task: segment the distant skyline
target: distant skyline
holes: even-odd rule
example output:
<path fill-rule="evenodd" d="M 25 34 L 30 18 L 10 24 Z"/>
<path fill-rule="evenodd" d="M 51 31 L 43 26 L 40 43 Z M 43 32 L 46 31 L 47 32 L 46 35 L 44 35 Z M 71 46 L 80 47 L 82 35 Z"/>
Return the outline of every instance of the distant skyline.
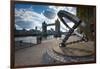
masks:
<path fill-rule="evenodd" d="M 42 26 L 42 22 L 44 22 L 44 21 L 49 24 L 52 23 L 54 23 L 57 18 L 58 18 L 60 22 L 61 22 L 57 15 L 58 11 L 60 10 L 64 10 L 69 12 L 75 15 L 76 15 L 76 8 L 75 7 L 71 7 L 59 6 L 45 5 L 40 5 L 26 4 L 16 4 L 15 7 L 15 25 L 16 29 L 20 30 L 24 28 L 28 30 L 31 29 L 35 29 L 36 25 L 40 31 Z M 66 31 L 66 27 L 62 24 L 64 23 L 61 23 L 61 31 Z M 73 25 L 68 19 L 67 21 L 71 27 Z M 49 30 L 51 28 L 55 29 L 55 27 L 53 26 L 51 26 L 47 28 Z"/>

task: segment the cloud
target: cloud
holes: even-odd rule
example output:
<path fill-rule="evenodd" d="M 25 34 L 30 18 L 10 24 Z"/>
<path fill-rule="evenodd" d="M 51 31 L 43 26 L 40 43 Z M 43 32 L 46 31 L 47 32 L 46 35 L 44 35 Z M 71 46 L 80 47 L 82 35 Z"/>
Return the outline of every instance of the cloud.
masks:
<path fill-rule="evenodd" d="M 19 26 L 15 24 L 16 29 L 21 30 L 23 29 Z"/>
<path fill-rule="evenodd" d="M 76 7 L 70 7 L 66 6 L 68 7 L 64 6 L 49 6 L 50 10 L 51 8 L 53 12 L 54 11 L 56 14 L 56 18 L 54 19 L 58 18 L 60 22 L 61 26 L 61 30 L 64 31 L 68 30 L 68 28 L 66 28 L 66 27 L 58 17 L 57 14 L 60 10 L 64 10 L 73 14 L 76 15 Z M 65 18 L 66 19 L 64 19 L 67 24 L 71 27 L 74 25 L 73 22 L 72 22 L 69 20 Z"/>
<path fill-rule="evenodd" d="M 57 18 L 58 18 L 57 14 L 59 10 L 65 10 L 70 12 L 74 14 L 76 14 L 76 8 L 72 7 L 67 7 L 63 6 L 65 7 L 57 6 L 48 6 L 48 9 L 47 9 L 40 13 L 38 13 L 33 10 L 36 10 L 32 8 L 32 6 L 29 7 L 31 8 L 18 8 L 20 9 L 15 8 L 15 23 L 18 30 L 19 27 L 19 29 L 23 28 L 28 29 L 34 29 L 36 26 L 41 27 L 42 27 L 42 22 L 44 22 L 44 20 L 47 24 L 54 23 Z M 66 28 L 63 24 L 62 22 L 61 25 L 61 27 L 62 25 L 61 30 L 64 30 L 64 27 L 66 30 Z M 48 29 L 53 28 L 54 30 L 54 26 L 50 26 L 49 28 L 48 26 Z M 61 22 L 60 19 L 58 20 Z"/>
<path fill-rule="evenodd" d="M 64 10 L 69 12 L 75 15 L 76 15 L 76 7 L 72 7 L 64 6 L 49 6 L 50 10 L 51 8 L 53 12 L 54 10 L 57 14 L 60 10 Z"/>
<path fill-rule="evenodd" d="M 50 10 L 47 10 L 43 12 L 44 16 L 48 18 L 48 19 L 52 19 L 55 18 L 56 14 L 55 12 Z"/>
<path fill-rule="evenodd" d="M 15 24 L 21 27 L 26 29 L 32 29 L 35 28 L 35 26 L 42 27 L 42 22 L 44 22 L 45 21 L 47 24 L 54 23 L 55 22 L 55 18 L 52 17 L 55 17 L 55 16 L 53 16 L 53 12 L 48 14 L 47 12 L 46 13 L 43 11 L 44 12 L 38 13 L 33 10 L 32 7 L 28 9 L 28 8 L 25 8 L 25 9 L 24 8 L 20 8 L 20 9 L 15 9 Z M 46 15 L 44 16 L 44 14 Z M 55 15 L 55 12 L 54 15 Z M 46 17 L 46 16 L 48 16 Z M 51 15 L 51 16 L 50 16 Z M 51 19 L 50 19 L 51 18 Z M 52 18 L 53 18 L 53 19 Z"/>
<path fill-rule="evenodd" d="M 29 9 L 25 9 L 21 8 L 22 9 L 15 9 L 15 24 L 23 28 L 30 29 L 36 28 L 34 27 L 36 26 L 41 26 L 42 22 L 46 19 L 44 16 L 44 15 L 37 13 Z"/>

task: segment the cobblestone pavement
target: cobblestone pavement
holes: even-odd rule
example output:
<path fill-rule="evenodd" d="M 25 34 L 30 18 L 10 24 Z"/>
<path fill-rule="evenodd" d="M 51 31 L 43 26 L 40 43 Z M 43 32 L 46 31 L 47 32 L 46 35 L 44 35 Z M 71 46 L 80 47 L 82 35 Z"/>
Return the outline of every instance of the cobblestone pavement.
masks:
<path fill-rule="evenodd" d="M 52 47 L 52 41 L 53 39 L 49 40 L 46 40 L 44 41 L 40 44 L 27 48 L 21 49 L 17 51 L 15 51 L 15 66 L 19 66 L 28 65 L 37 65 L 42 64 L 42 59 L 43 55 L 46 51 L 47 49 Z"/>
<path fill-rule="evenodd" d="M 43 63 L 44 65 L 43 60 L 46 60 L 42 57 L 44 57 L 44 55 L 48 49 L 54 48 L 53 47 L 53 43 L 55 43 L 55 39 L 51 39 L 49 40 L 45 40 L 41 42 L 43 43 L 36 45 L 35 45 L 31 47 L 22 49 L 15 51 L 15 66 L 21 66 L 25 65 L 23 66 L 30 65 L 41 65 L 42 64 L 43 66 Z M 68 42 L 78 39 L 75 37 L 76 38 L 73 37 L 72 36 Z M 50 61 L 52 61 L 51 59 Z M 58 40 L 58 39 L 57 38 L 57 40 Z"/>

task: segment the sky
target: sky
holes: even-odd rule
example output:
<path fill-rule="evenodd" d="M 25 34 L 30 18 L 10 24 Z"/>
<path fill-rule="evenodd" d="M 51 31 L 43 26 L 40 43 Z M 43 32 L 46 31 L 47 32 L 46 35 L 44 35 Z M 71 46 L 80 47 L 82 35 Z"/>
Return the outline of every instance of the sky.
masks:
<path fill-rule="evenodd" d="M 27 4 L 16 4 L 15 7 L 15 26 L 17 30 L 22 30 L 24 27 L 26 30 L 35 29 L 36 25 L 38 30 L 42 30 L 42 24 L 44 21 L 48 24 L 54 23 L 56 19 L 57 20 L 58 19 L 59 20 L 61 25 L 61 29 L 59 30 L 64 31 L 66 31 L 66 28 L 60 20 L 57 15 L 57 14 L 59 11 L 60 10 L 64 10 L 69 12 L 75 15 L 76 15 L 76 8 L 75 7 L 61 6 L 46 5 L 41 5 Z M 72 26 L 73 26 L 73 23 L 70 21 L 66 19 L 66 23 L 67 21 L 69 25 Z M 48 30 L 52 28 L 55 30 L 55 26 L 51 26 L 47 27 Z"/>

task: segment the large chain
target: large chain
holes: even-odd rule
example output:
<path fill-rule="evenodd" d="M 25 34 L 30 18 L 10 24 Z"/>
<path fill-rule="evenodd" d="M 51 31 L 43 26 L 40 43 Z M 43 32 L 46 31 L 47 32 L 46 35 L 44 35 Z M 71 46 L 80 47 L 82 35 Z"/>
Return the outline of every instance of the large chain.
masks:
<path fill-rule="evenodd" d="M 84 41 L 82 39 L 80 40 L 78 40 L 66 43 L 66 45 L 68 45 L 78 43 Z"/>
<path fill-rule="evenodd" d="M 74 41 L 70 42 L 64 44 L 66 45 L 75 44 L 75 43 L 84 42 L 82 41 L 87 42 L 88 40 L 89 39 L 85 36 L 84 36 L 79 40 Z"/>

